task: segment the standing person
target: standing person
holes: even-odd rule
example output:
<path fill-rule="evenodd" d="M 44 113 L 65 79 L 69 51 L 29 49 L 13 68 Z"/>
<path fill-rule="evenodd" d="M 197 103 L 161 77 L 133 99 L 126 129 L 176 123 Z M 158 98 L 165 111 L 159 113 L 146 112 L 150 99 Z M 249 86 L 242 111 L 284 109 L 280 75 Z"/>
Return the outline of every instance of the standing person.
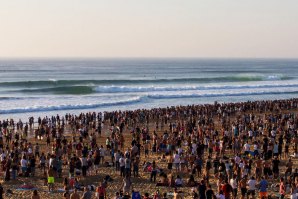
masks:
<path fill-rule="evenodd" d="M 0 184 L 0 199 L 3 199 L 3 196 L 4 190 L 1 183 Z"/>
<path fill-rule="evenodd" d="M 123 180 L 122 189 L 123 187 L 123 194 L 129 194 L 130 192 L 131 187 L 132 189 L 132 183 L 129 175 L 126 175 L 124 179 Z"/>
<path fill-rule="evenodd" d="M 236 179 L 236 175 L 235 176 L 234 174 L 230 180 L 230 184 L 232 188 L 232 195 L 233 199 L 236 199 L 237 198 L 238 188 L 238 184 Z"/>
<path fill-rule="evenodd" d="M 213 189 L 212 191 L 211 186 L 212 185 L 208 184 L 207 189 L 205 194 L 206 198 L 207 199 L 213 199 L 215 195 Z"/>
<path fill-rule="evenodd" d="M 127 175 L 131 176 L 131 159 L 127 156 L 125 159 L 125 175 Z"/>
<path fill-rule="evenodd" d="M 241 192 L 241 199 L 245 199 L 246 193 L 247 195 L 247 190 L 246 185 L 247 187 L 246 178 L 247 177 L 245 177 L 241 179 L 239 185 Z"/>
<path fill-rule="evenodd" d="M 125 160 L 122 154 L 119 160 L 120 172 L 120 176 L 123 177 L 125 176 Z"/>
<path fill-rule="evenodd" d="M 262 179 L 259 184 L 260 189 L 259 196 L 260 194 L 260 199 L 268 198 L 267 197 L 267 189 L 268 183 L 264 176 L 263 175 Z"/>
<path fill-rule="evenodd" d="M 177 150 L 173 157 L 173 163 L 176 169 L 177 174 L 179 171 L 180 158 L 180 154 L 179 156 L 178 152 Z"/>
<path fill-rule="evenodd" d="M 153 179 L 154 184 L 156 182 L 157 168 L 155 161 L 153 161 L 152 165 L 152 169 L 150 178 L 150 182 L 152 182 Z"/>
<path fill-rule="evenodd" d="M 207 190 L 204 180 L 201 180 L 201 181 L 198 187 L 199 199 L 206 199 L 206 188 Z"/>
<path fill-rule="evenodd" d="M 228 179 L 226 179 L 224 185 L 222 186 L 222 190 L 224 194 L 225 198 L 226 199 L 230 199 L 231 191 L 232 193 L 232 188 L 230 184 L 228 183 Z"/>
<path fill-rule="evenodd" d="M 27 171 L 27 167 L 28 163 L 26 159 L 25 155 L 24 155 L 21 160 L 20 165 L 21 163 L 22 175 L 23 176 L 25 176 L 25 172 Z"/>
<path fill-rule="evenodd" d="M 114 157 L 116 170 L 117 171 L 121 170 L 120 169 L 120 167 L 119 160 L 121 156 L 120 155 L 120 150 L 119 150 L 114 153 Z"/>
<path fill-rule="evenodd" d="M 286 188 L 284 183 L 284 179 L 282 178 L 281 177 L 280 182 L 279 189 L 280 199 L 284 199 L 286 191 Z"/>
<path fill-rule="evenodd" d="M 54 184 L 55 178 L 54 180 L 55 171 L 54 171 L 52 166 L 51 166 L 48 171 L 47 173 L 48 179 L 48 188 L 49 192 L 53 191 L 54 189 Z"/>
<path fill-rule="evenodd" d="M 248 183 L 248 188 L 247 197 L 249 197 L 249 195 L 253 195 L 252 196 L 253 199 L 255 198 L 255 194 L 256 186 L 257 183 L 254 177 L 253 176 L 248 180 L 247 185 Z"/>
<path fill-rule="evenodd" d="M 83 177 L 86 177 L 87 175 L 87 166 L 88 168 L 87 158 L 84 154 L 83 157 L 80 158 L 81 163 L 82 167 L 82 173 Z"/>
<path fill-rule="evenodd" d="M 134 177 L 139 177 L 139 166 L 140 160 L 138 156 L 137 156 L 133 163 L 133 173 Z"/>
<path fill-rule="evenodd" d="M 272 160 L 272 169 L 275 180 L 279 175 L 279 164 L 280 162 L 277 156 L 274 156 L 274 160 Z"/>
<path fill-rule="evenodd" d="M 97 198 L 98 199 L 105 199 L 106 197 L 106 190 L 104 186 L 103 185 L 102 183 L 99 187 L 98 186 L 96 190 Z"/>
<path fill-rule="evenodd" d="M 5 181 L 9 181 L 10 179 L 10 172 L 12 161 L 10 157 L 8 157 L 6 163 L 4 167 L 5 167 Z"/>

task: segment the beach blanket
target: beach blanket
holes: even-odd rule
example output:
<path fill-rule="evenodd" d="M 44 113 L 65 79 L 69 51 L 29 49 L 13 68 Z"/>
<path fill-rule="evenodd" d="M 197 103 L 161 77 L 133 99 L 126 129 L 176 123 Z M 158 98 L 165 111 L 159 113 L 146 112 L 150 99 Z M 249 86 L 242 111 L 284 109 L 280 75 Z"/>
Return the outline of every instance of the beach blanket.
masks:
<path fill-rule="evenodd" d="M 60 193 L 64 193 L 65 191 L 65 189 L 63 188 L 58 188 L 56 191 Z M 74 190 L 75 189 L 71 189 L 67 191 L 70 193 L 74 191 Z"/>

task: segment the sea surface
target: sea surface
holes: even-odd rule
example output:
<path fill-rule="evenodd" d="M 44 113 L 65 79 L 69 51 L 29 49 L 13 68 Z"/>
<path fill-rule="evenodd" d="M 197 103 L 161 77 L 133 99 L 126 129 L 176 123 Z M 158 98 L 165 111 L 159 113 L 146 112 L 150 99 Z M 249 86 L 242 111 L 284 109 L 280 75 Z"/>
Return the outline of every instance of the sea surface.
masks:
<path fill-rule="evenodd" d="M 292 59 L 0 59 L 0 120 L 8 118 L 27 120 L 28 116 L 50 116 L 58 114 L 87 112 L 93 111 L 129 110 L 195 104 L 201 104 L 219 102 L 230 102 L 283 99 L 298 97 L 298 60 Z"/>

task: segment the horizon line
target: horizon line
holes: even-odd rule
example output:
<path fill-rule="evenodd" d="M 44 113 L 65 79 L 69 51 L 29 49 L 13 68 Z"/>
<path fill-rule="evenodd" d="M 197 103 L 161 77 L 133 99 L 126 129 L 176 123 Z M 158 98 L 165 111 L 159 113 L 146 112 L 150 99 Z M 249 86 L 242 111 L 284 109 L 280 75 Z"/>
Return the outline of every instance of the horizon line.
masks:
<path fill-rule="evenodd" d="M 15 57 L 0 57 L 0 60 L 13 60 L 11 59 L 20 60 L 24 60 L 37 59 L 35 60 L 42 59 L 91 59 L 95 60 L 98 59 L 200 59 L 204 60 L 217 59 L 235 59 L 235 60 L 239 59 L 243 59 L 268 60 L 297 60 L 298 58 L 298 57 L 181 57 L 165 57 L 156 57 L 138 56 L 134 57 L 124 56 L 126 57 L 116 56 L 115 57 L 109 56 L 105 57 L 85 56 L 80 57 L 78 56 L 35 56 L 37 57 L 31 56 L 17 56 Z"/>

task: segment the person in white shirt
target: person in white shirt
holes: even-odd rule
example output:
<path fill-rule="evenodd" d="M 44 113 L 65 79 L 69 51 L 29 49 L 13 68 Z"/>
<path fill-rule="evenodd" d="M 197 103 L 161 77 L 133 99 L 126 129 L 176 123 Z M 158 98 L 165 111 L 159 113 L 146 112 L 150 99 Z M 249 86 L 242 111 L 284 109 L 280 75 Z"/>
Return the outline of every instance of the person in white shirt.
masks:
<path fill-rule="evenodd" d="M 256 143 L 255 142 L 253 146 L 254 150 L 254 156 L 255 156 L 259 155 L 258 144 Z"/>
<path fill-rule="evenodd" d="M 178 150 L 175 155 L 174 153 L 173 160 L 173 162 L 177 172 L 179 171 L 180 159 L 180 155 L 178 154 Z"/>
<path fill-rule="evenodd" d="M 279 143 L 275 142 L 273 148 L 273 155 L 278 157 L 279 154 L 278 149 L 278 144 Z"/>
<path fill-rule="evenodd" d="M 123 156 L 121 156 L 119 160 L 120 171 L 120 175 L 124 177 L 125 173 L 125 160 Z"/>
<path fill-rule="evenodd" d="M 234 159 L 236 164 L 239 165 L 241 161 L 241 158 L 237 155 L 239 154 L 237 154 Z"/>
<path fill-rule="evenodd" d="M 253 132 L 254 131 L 250 130 L 248 132 L 249 139 L 252 140 L 253 136 Z"/>
<path fill-rule="evenodd" d="M 249 195 L 252 195 L 253 199 L 255 198 L 255 194 L 256 186 L 257 182 L 253 176 L 248 180 L 247 185 L 248 183 L 248 188 L 247 197 L 249 197 Z"/>
<path fill-rule="evenodd" d="M 244 149 L 245 155 L 248 155 L 250 150 L 250 146 L 247 141 L 244 145 Z"/>
<path fill-rule="evenodd" d="M 232 192 L 233 198 L 237 198 L 237 194 L 238 186 L 237 182 L 236 177 L 234 174 L 230 180 L 230 184 L 232 188 Z"/>
<path fill-rule="evenodd" d="M 3 161 L 6 156 L 6 155 L 3 151 L 0 156 L 0 161 L 3 162 Z"/>
<path fill-rule="evenodd" d="M 27 165 L 28 163 L 26 159 L 25 160 L 25 156 L 23 156 L 20 162 L 22 170 L 22 173 L 24 177 L 26 170 L 27 172 Z"/>

